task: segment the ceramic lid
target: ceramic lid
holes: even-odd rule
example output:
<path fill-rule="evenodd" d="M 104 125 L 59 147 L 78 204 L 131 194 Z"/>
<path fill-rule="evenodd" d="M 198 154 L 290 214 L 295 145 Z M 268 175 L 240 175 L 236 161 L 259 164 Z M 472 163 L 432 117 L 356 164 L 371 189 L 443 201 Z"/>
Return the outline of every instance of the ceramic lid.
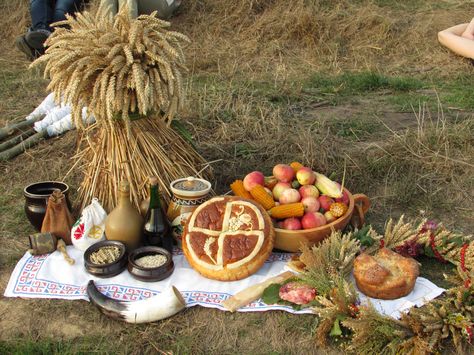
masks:
<path fill-rule="evenodd" d="M 188 178 L 183 178 L 175 180 L 176 181 L 171 182 L 170 187 L 173 193 L 173 194 L 185 197 L 198 197 L 206 195 L 210 191 L 211 187 L 211 183 L 208 181 L 203 179 L 191 177 L 186 177 Z"/>

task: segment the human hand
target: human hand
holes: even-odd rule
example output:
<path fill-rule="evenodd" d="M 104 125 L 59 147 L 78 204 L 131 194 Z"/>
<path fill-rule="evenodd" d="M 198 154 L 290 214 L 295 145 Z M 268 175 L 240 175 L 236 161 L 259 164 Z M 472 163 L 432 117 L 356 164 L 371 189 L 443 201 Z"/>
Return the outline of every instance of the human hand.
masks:
<path fill-rule="evenodd" d="M 473 18 L 466 28 L 464 32 L 460 35 L 463 37 L 469 39 L 474 40 L 474 18 Z"/>

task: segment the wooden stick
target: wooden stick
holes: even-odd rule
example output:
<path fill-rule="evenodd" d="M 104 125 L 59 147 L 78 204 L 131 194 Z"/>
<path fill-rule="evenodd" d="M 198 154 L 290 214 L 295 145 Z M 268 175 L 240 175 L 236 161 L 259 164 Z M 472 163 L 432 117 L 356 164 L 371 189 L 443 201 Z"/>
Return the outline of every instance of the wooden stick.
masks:
<path fill-rule="evenodd" d="M 30 120 L 24 120 L 17 123 L 9 124 L 7 124 L 4 128 L 0 128 L 0 140 L 1 140 L 10 135 L 16 130 L 18 130 L 23 129 L 23 128 L 32 126 L 32 124 L 44 118 L 44 115 L 42 115 Z"/>
<path fill-rule="evenodd" d="M 275 283 L 280 283 L 294 276 L 295 274 L 289 271 L 287 271 L 275 276 L 270 278 L 258 284 L 249 287 L 239 292 L 233 296 L 224 301 L 222 304 L 229 311 L 233 312 L 242 307 L 256 300 L 262 296 L 263 292 L 270 284 Z"/>
<path fill-rule="evenodd" d="M 15 146 L 7 150 L 0 153 L 0 161 L 7 161 L 18 155 L 22 153 L 27 149 L 37 144 L 42 140 L 47 137 L 47 130 L 40 132 L 36 133 Z"/>
<path fill-rule="evenodd" d="M 35 129 L 30 129 L 15 137 L 0 144 L 0 152 L 2 152 L 20 143 L 35 133 Z"/>

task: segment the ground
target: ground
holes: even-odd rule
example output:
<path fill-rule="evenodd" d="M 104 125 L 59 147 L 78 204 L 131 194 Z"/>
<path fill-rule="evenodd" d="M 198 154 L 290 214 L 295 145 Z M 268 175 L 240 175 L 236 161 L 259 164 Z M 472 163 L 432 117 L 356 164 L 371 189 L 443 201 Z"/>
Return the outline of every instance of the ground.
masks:
<path fill-rule="evenodd" d="M 474 97 L 473 64 L 441 48 L 436 41 L 436 32 L 456 23 L 467 22 L 472 16 L 472 1 L 336 0 L 332 1 L 236 0 L 185 1 L 172 26 L 194 40 L 186 50 L 189 70 L 187 83 L 188 101 L 179 119 L 186 128 L 198 150 L 213 166 L 217 192 L 226 192 L 231 181 L 254 169 L 268 172 L 275 163 L 299 160 L 340 179 L 345 171 L 349 190 L 367 194 L 374 203 L 367 221 L 381 230 L 387 219 L 405 214 L 411 217 L 425 216 L 441 221 L 449 227 L 467 234 L 472 233 L 474 186 Z M 312 332 L 319 319 L 311 315 L 297 316 L 280 312 L 249 314 L 232 314 L 196 307 L 156 324 L 134 326 L 112 321 L 99 313 L 91 304 L 82 301 L 32 300 L 9 299 L 1 297 L 0 302 L 0 353 L 98 352 L 123 353 L 162 352 L 185 353 L 310 353 L 340 352 L 339 348 L 317 349 Z M 13 160 L 0 164 L 0 291 L 4 289 L 15 264 L 27 248 L 27 234 L 33 232 L 24 215 L 22 189 L 27 184 L 39 180 L 62 179 L 70 168 L 77 141 L 76 131 L 49 140 Z M 28 25 L 27 0 L 0 3 L 3 36 L 0 42 L 0 119 L 2 123 L 23 118 L 45 97 L 47 83 L 39 71 L 28 69 L 28 63 L 13 46 L 13 40 Z M 423 262 L 423 268 L 430 278 L 442 283 L 441 271 L 450 272 L 433 262 Z M 72 174 L 65 180 L 76 188 L 81 178 L 80 174 Z"/>

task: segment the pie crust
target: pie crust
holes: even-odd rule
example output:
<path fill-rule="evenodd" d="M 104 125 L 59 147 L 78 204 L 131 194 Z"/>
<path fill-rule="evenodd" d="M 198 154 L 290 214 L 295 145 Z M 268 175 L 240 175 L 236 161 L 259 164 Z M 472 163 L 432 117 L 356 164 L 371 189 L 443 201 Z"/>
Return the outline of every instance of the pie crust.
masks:
<path fill-rule="evenodd" d="M 414 259 L 404 257 L 386 248 L 382 248 L 378 253 L 373 256 L 364 253 L 358 256 L 354 262 L 354 276 L 357 286 L 361 292 L 370 297 L 375 298 L 388 300 L 395 299 L 405 296 L 411 292 L 415 285 L 416 279 L 419 275 L 419 265 Z"/>
<path fill-rule="evenodd" d="M 267 213 L 257 204 L 252 201 L 238 197 L 215 197 L 201 205 L 194 211 L 185 226 L 182 238 L 183 252 L 191 266 L 204 276 L 215 280 L 229 281 L 242 279 L 256 272 L 264 263 L 272 251 L 274 240 L 274 232 L 271 220 Z"/>

